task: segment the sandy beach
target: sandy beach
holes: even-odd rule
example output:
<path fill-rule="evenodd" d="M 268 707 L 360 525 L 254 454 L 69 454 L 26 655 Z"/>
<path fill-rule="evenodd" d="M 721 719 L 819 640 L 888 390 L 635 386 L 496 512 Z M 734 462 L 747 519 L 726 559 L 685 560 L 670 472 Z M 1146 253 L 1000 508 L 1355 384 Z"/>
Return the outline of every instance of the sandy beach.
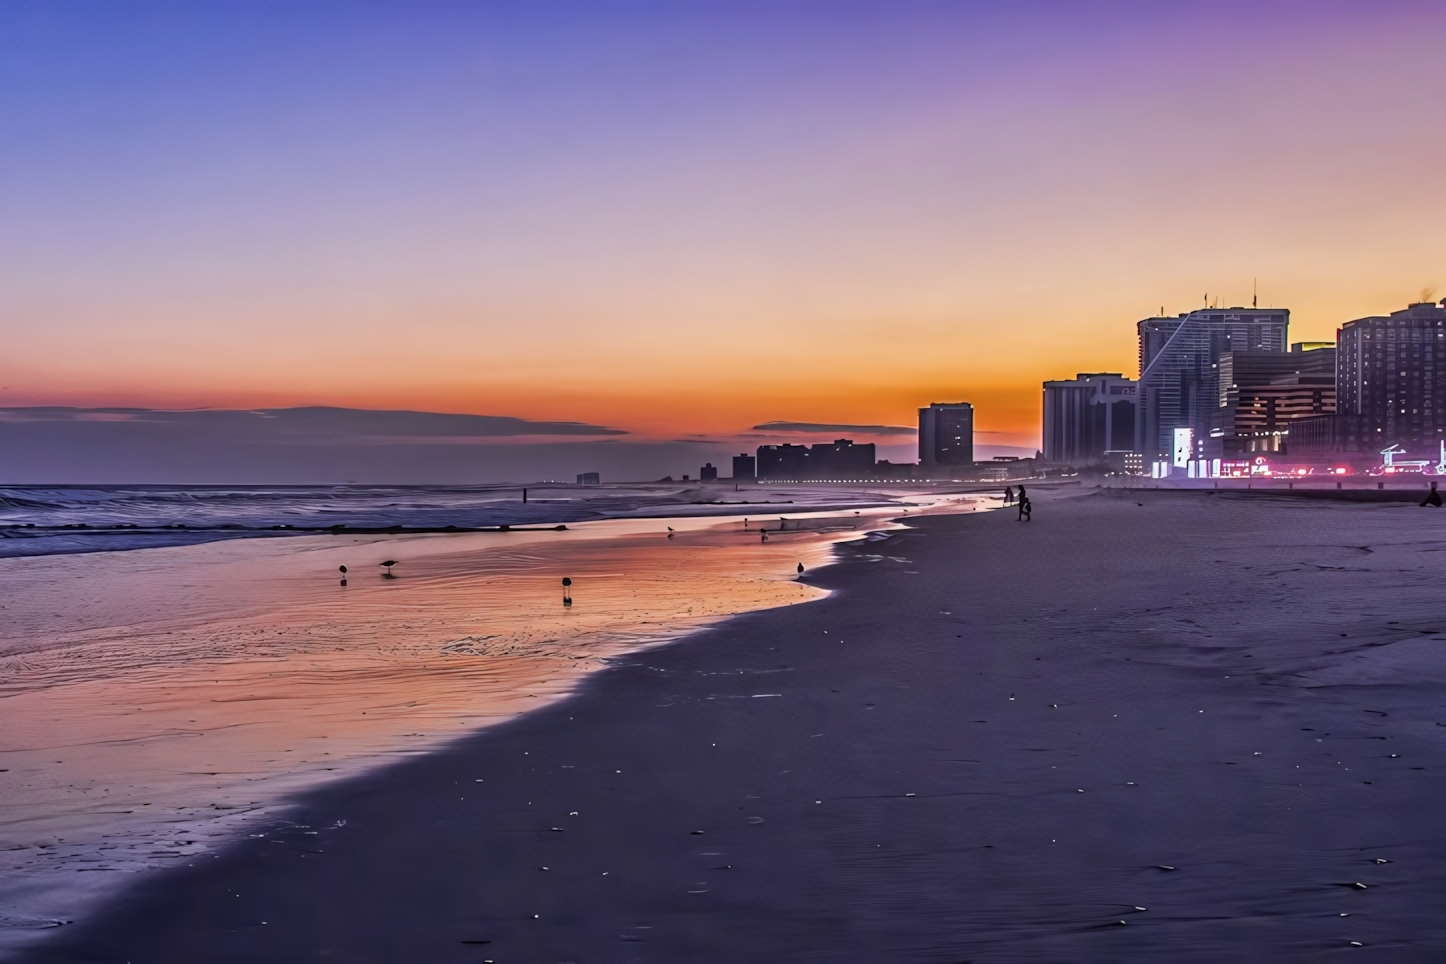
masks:
<path fill-rule="evenodd" d="M 1184 961 L 1439 960 L 1446 949 L 1440 901 L 1446 892 L 1446 608 L 1439 575 L 1446 520 L 1435 510 L 1229 494 L 1124 491 L 1051 495 L 1039 491 L 1032 523 L 1003 512 L 911 518 L 909 529 L 838 549 L 838 563 L 806 577 L 829 598 L 741 616 L 610 664 L 569 697 L 426 754 L 301 794 L 289 812 L 230 848 L 145 877 L 102 911 L 54 932 L 20 959 L 38 962 L 473 961 Z"/>

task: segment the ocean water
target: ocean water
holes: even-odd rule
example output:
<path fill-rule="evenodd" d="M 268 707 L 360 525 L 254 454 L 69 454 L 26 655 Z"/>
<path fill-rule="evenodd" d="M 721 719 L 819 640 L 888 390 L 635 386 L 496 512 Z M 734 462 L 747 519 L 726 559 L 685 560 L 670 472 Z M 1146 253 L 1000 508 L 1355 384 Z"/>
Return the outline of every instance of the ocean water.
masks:
<path fill-rule="evenodd" d="M 522 486 L 22 486 L 0 487 L 0 557 L 118 550 L 186 545 L 236 538 L 296 535 L 309 532 L 398 528 L 408 530 L 468 529 L 569 523 L 610 518 L 774 512 L 907 504 L 914 489 L 792 485 L 731 484 L 726 482 L 582 486 L 558 484 L 528 485 L 525 504 Z"/>

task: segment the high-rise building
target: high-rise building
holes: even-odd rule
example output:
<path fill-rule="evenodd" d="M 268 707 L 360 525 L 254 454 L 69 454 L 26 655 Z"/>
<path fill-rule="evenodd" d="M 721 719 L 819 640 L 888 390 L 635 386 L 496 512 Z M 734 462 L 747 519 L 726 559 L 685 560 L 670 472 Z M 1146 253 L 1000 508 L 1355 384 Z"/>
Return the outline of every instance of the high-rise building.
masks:
<path fill-rule="evenodd" d="M 973 406 L 966 402 L 953 403 L 932 403 L 928 407 L 919 409 L 919 455 L 921 472 L 926 475 L 939 468 L 950 467 L 969 468 L 973 463 Z"/>
<path fill-rule="evenodd" d="M 716 481 L 718 478 L 718 469 L 709 462 L 700 468 L 699 477 L 700 481 Z"/>
<path fill-rule="evenodd" d="M 1289 437 L 1293 423 L 1302 418 L 1336 413 L 1336 347 L 1331 343 L 1312 343 L 1294 344 L 1289 352 L 1230 351 L 1219 357 L 1219 405 L 1212 423 L 1204 454 L 1208 457 L 1238 458 L 1260 453 L 1291 451 Z"/>
<path fill-rule="evenodd" d="M 1234 307 L 1226 309 L 1202 309 L 1172 317 L 1155 317 L 1138 321 L 1140 377 L 1138 387 L 1137 444 L 1148 460 L 1180 458 L 1179 442 L 1187 438 L 1191 447 L 1209 436 L 1210 424 L 1219 405 L 1218 359 L 1224 352 L 1286 352 L 1289 310 Z"/>
<path fill-rule="evenodd" d="M 1427 302 L 1415 304 L 1386 316 L 1372 316 L 1348 322 L 1338 332 L 1337 373 L 1338 409 L 1342 420 L 1352 424 L 1353 446 L 1373 454 L 1397 444 L 1416 457 L 1437 456 L 1441 442 L 1446 439 L 1446 300 L 1439 305 Z"/>
<path fill-rule="evenodd" d="M 1131 451 L 1135 449 L 1137 383 L 1119 373 L 1079 373 L 1075 379 L 1043 382 L 1043 456 L 1046 461 L 1078 465 L 1103 463 L 1107 451 Z"/>
<path fill-rule="evenodd" d="M 757 477 L 755 456 L 740 454 L 732 458 L 732 476 L 735 481 L 753 480 Z"/>

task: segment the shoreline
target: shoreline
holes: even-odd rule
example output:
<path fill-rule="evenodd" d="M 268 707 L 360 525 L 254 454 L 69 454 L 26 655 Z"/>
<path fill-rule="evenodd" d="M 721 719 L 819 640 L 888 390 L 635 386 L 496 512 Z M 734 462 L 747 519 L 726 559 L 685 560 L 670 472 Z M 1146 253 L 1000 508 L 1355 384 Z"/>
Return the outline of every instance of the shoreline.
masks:
<path fill-rule="evenodd" d="M 0 486 L 0 558 L 109 552 L 300 535 L 402 535 L 553 530 L 612 519 L 725 518 L 762 509 L 793 514 L 899 509 L 937 502 L 959 493 L 960 486 L 755 483 L 756 499 L 727 500 L 704 483 L 531 487 L 536 496 L 528 503 L 514 496 L 520 487 L 373 486 L 246 487 Z"/>
<path fill-rule="evenodd" d="M 1446 887 L 1446 712 L 1439 699 L 1446 631 L 1434 564 L 1446 538 L 1422 535 L 1415 507 L 1164 497 L 1143 490 L 1136 499 L 1040 496 L 1029 525 L 1000 512 L 914 517 L 907 529 L 840 551 L 840 562 L 809 575 L 829 598 L 736 617 L 593 673 L 569 698 L 410 761 L 298 796 L 288 821 L 223 852 L 144 881 L 101 913 L 21 955 L 24 961 L 397 961 L 929 961 L 1050 962 L 1062 960 L 1313 961 L 1349 950 L 1373 961 L 1430 961 L 1446 950 L 1438 899 Z"/>
<path fill-rule="evenodd" d="M 560 698 L 618 655 L 657 646 L 738 611 L 797 603 L 819 592 L 794 578 L 793 564 L 826 562 L 834 543 L 886 522 L 876 516 L 800 515 L 801 523 L 761 545 L 729 519 L 613 520 L 575 525 L 566 532 L 518 530 L 504 543 L 468 534 L 232 541 L 132 552 L 27 557 L 0 562 L 16 592 L 5 616 L 0 767 L 0 953 L 49 921 L 77 918 L 96 897 L 178 860 L 194 859 L 274 816 L 294 793 L 437 747 Z M 362 571 L 336 586 L 335 563 L 383 553 L 401 560 L 399 579 Z M 557 573 L 575 576 L 576 608 L 557 606 Z"/>

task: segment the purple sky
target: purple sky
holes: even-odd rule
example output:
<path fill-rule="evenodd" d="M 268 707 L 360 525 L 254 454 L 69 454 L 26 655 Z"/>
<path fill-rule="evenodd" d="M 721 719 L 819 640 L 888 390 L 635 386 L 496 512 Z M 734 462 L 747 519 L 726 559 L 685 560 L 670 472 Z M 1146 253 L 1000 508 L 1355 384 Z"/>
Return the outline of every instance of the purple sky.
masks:
<path fill-rule="evenodd" d="M 1087 370 L 1133 371 L 1133 321 L 1156 311 L 1248 302 L 1255 277 L 1264 303 L 1291 306 L 1295 339 L 1329 338 L 1344 320 L 1398 308 L 1441 285 L 1446 205 L 1440 187 L 1446 72 L 1442 3 L 1263 3 L 6 3 L 0 23 L 0 405 L 258 408 L 321 405 L 456 412 L 613 425 L 641 443 L 700 437 L 726 444 L 764 421 L 909 425 L 919 404 L 967 398 L 997 442 L 1036 444 L 1039 382 Z"/>

